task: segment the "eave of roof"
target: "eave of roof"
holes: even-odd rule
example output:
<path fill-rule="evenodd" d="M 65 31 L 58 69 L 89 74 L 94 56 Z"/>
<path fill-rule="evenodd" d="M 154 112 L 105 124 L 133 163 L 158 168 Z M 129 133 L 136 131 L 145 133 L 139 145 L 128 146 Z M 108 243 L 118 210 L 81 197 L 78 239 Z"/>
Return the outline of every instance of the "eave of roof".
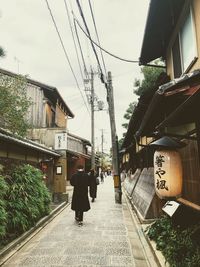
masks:
<path fill-rule="evenodd" d="M 128 129 L 123 142 L 122 147 L 123 148 L 127 148 L 135 143 L 135 141 L 134 137 L 139 128 L 147 110 L 149 106 L 149 105 L 153 98 L 155 93 L 161 84 L 163 84 L 169 81 L 170 80 L 168 75 L 164 72 L 160 74 L 155 84 L 155 87 L 150 90 L 148 90 L 141 95 L 139 99 L 139 101 L 135 109 L 132 114 L 131 118 L 129 122 Z"/>
<path fill-rule="evenodd" d="M 158 128 L 164 127 L 168 125 L 173 122 L 174 125 L 179 125 L 192 122 L 198 115 L 195 108 L 198 103 L 200 99 L 200 70 L 196 70 L 195 72 L 189 73 L 178 79 L 174 79 L 174 80 L 159 87 L 159 88 L 154 95 L 142 120 L 142 122 L 136 134 L 137 138 L 138 137 L 146 135 L 151 135 L 153 131 Z M 169 108 L 168 112 L 169 114 L 162 124 L 163 119 L 162 114 L 164 114 L 166 106 Z M 170 102 L 173 105 L 170 109 Z"/>
<path fill-rule="evenodd" d="M 63 99 L 58 90 L 56 87 L 50 86 L 46 84 L 36 81 L 26 77 L 26 79 L 28 83 L 39 87 L 45 90 L 48 90 L 52 92 L 53 94 L 54 92 L 56 96 L 59 97 L 65 107 L 68 114 L 71 118 L 74 118 L 74 115 Z M 19 74 L 14 73 L 10 71 L 6 70 L 0 68 L 0 73 L 13 77 L 15 77 Z"/>
<path fill-rule="evenodd" d="M 24 147 L 30 148 L 34 150 L 42 152 L 56 157 L 60 157 L 60 154 L 46 147 L 40 145 L 34 142 L 23 138 L 18 136 L 16 136 L 2 129 L 0 129 L 0 140 L 3 140 L 17 144 Z"/>
<path fill-rule="evenodd" d="M 87 159 L 90 159 L 91 157 L 92 156 L 82 153 L 81 153 L 67 149 L 67 153 L 74 155 L 79 157 L 79 156 L 83 157 Z"/>
<path fill-rule="evenodd" d="M 91 142 L 88 140 L 79 136 L 73 134 L 68 132 L 68 135 L 76 139 L 83 141 L 83 143 L 85 143 L 87 145 L 91 146 Z"/>
<path fill-rule="evenodd" d="M 184 3 L 188 0 L 177 0 L 173 1 L 169 0 L 151 0 L 148 13 L 145 30 L 143 40 L 140 57 L 139 62 L 140 60 L 140 65 L 144 65 L 156 59 L 161 57 L 165 59 L 166 53 L 166 49 L 169 42 L 169 39 L 176 24 L 182 10 Z"/>

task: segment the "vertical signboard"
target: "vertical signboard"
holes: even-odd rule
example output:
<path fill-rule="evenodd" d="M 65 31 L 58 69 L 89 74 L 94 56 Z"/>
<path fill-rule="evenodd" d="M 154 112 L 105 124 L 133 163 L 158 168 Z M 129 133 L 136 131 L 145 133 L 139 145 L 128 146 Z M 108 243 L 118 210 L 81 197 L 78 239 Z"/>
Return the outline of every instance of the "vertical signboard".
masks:
<path fill-rule="evenodd" d="M 63 132 L 64 133 L 56 133 L 55 136 L 55 150 L 66 150 L 67 148 L 67 133 Z"/>

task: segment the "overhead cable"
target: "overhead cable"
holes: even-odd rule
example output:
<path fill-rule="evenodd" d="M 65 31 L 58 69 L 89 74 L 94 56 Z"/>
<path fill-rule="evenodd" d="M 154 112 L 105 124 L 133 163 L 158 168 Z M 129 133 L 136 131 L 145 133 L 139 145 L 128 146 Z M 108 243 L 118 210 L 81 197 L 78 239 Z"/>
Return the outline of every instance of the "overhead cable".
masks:
<path fill-rule="evenodd" d="M 90 10 L 92 17 L 93 22 L 96 34 L 99 46 L 100 46 L 100 42 L 98 33 L 96 24 L 94 16 L 94 13 L 92 7 L 91 2 L 92 1 L 88 0 L 89 4 Z M 107 73 L 104 59 L 103 54 L 101 48 L 100 50 L 101 56 L 104 68 L 105 73 Z"/>
<path fill-rule="evenodd" d="M 79 37 L 77 29 L 75 22 L 74 20 L 74 26 L 75 32 L 79 47 L 81 55 L 82 61 L 83 61 L 84 71 L 86 75 L 87 76 L 88 76 L 88 72 L 86 67 L 86 63 L 85 62 L 83 53 Z"/>
<path fill-rule="evenodd" d="M 69 23 L 74 44 L 75 49 L 78 62 L 79 67 L 83 82 L 83 85 L 85 89 L 86 99 L 87 97 L 87 93 L 86 95 L 87 88 L 85 84 L 85 80 L 82 70 L 79 57 L 78 51 L 75 39 L 74 32 L 73 32 L 71 20 L 68 7 L 66 1 L 67 0 L 64 0 L 65 6 L 65 10 L 66 8 Z M 78 32 L 77 31 L 75 22 L 74 21 L 74 26 L 76 35 L 78 42 L 79 48 L 81 52 L 81 55 L 83 63 L 84 73 L 86 77 L 87 80 L 88 78 L 88 73 L 84 59 L 82 50 L 78 36 Z M 71 11 L 73 15 L 73 10 L 71 10 Z"/>
<path fill-rule="evenodd" d="M 90 114 L 88 107 L 85 100 L 82 92 L 79 86 L 78 81 L 73 70 L 72 66 L 67 53 L 62 39 L 60 34 L 56 23 L 50 7 L 48 1 L 49 0 L 45 0 L 47 5 L 47 7 L 50 13 L 53 23 L 57 33 L 62 47 L 66 58 L 70 67 L 72 73 L 76 83 L 77 87 L 78 88 L 80 92 L 85 105 L 87 109 L 89 114 Z"/>
<path fill-rule="evenodd" d="M 90 36 L 90 39 L 89 37 L 92 47 L 92 48 L 96 58 L 100 72 L 101 77 L 101 81 L 104 82 L 102 69 L 101 66 L 98 56 L 93 43 L 91 40 L 92 40 L 91 37 L 89 29 L 86 22 L 81 6 L 79 0 L 76 0 L 79 10 L 81 16 L 87 32 L 87 35 Z"/>
<path fill-rule="evenodd" d="M 99 45 L 93 40 L 92 40 L 90 35 L 88 35 L 80 24 L 78 20 L 76 18 L 75 20 L 76 22 L 79 27 L 82 31 L 87 37 L 88 38 L 89 38 L 92 43 L 98 47 L 103 51 L 111 56 L 123 61 L 131 63 L 139 63 L 139 61 L 137 60 L 131 60 L 125 59 L 115 55 L 103 48 Z"/>
<path fill-rule="evenodd" d="M 84 81 L 84 79 L 81 66 L 80 63 L 78 52 L 75 40 L 73 31 L 70 17 L 68 7 L 66 1 L 67 0 L 64 0 L 65 7 L 67 14 L 68 20 L 70 27 L 71 32 L 74 44 L 76 54 L 79 67 L 82 78 Z"/>

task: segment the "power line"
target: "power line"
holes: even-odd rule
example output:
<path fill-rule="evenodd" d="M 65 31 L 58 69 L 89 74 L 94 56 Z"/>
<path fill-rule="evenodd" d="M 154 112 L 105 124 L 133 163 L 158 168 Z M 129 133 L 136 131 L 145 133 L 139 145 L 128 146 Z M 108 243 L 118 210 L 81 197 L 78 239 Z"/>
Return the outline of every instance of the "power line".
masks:
<path fill-rule="evenodd" d="M 81 57 L 83 62 L 84 70 L 87 77 L 88 75 L 88 73 L 85 62 L 82 49 L 79 37 L 77 29 L 75 22 L 74 20 L 74 24 L 75 32 L 78 43 L 81 55 Z"/>
<path fill-rule="evenodd" d="M 96 34 L 99 46 L 100 46 L 100 42 L 98 33 L 96 24 L 94 16 L 94 13 L 92 7 L 91 2 L 92 1 L 88 0 L 89 4 L 90 10 L 92 17 L 93 22 Z M 100 51 L 101 55 L 104 68 L 105 73 L 107 73 L 104 59 L 103 54 L 101 48 Z"/>
<path fill-rule="evenodd" d="M 67 0 L 64 0 L 65 7 L 67 14 L 68 20 L 70 27 L 71 32 L 73 40 L 76 53 L 77 58 L 80 71 L 83 81 L 84 80 L 82 70 L 80 64 L 80 62 L 77 48 L 74 36 L 74 33 L 73 33 L 71 21 L 68 8 L 66 1 Z"/>
<path fill-rule="evenodd" d="M 103 48 L 99 45 L 93 40 L 92 41 L 91 36 L 84 31 L 83 27 L 82 27 L 77 19 L 75 19 L 75 20 L 79 27 L 82 31 L 87 37 L 88 38 L 89 38 L 92 43 L 98 47 L 103 51 L 111 56 L 116 58 L 122 61 L 128 62 L 131 63 L 139 63 L 139 61 L 133 60 L 131 60 L 125 59 L 115 55 Z"/>
<path fill-rule="evenodd" d="M 85 85 L 85 83 L 82 70 L 80 62 L 79 57 L 77 46 L 75 40 L 74 31 L 73 33 L 72 25 L 69 13 L 69 10 L 67 5 L 66 0 L 64 0 L 65 6 L 65 10 L 66 8 L 69 23 L 70 27 L 73 40 L 75 49 L 78 62 L 79 67 L 81 74 L 83 82 L 83 85 L 85 89 L 85 93 L 86 93 L 86 89 L 87 89 Z M 86 78 L 88 78 L 88 74 L 86 66 L 83 55 L 80 43 L 78 36 L 78 35 L 75 22 L 74 21 L 74 26 L 76 35 L 78 42 L 79 48 L 81 52 L 82 59 L 84 68 L 84 73 L 86 76 Z M 71 10 L 73 16 L 73 12 L 72 7 L 71 5 Z M 87 99 L 87 94 L 86 97 Z"/>
<path fill-rule="evenodd" d="M 60 34 L 56 23 L 50 7 L 48 1 L 49 0 L 45 0 L 47 5 L 47 7 L 50 13 L 53 23 L 57 33 L 62 47 L 66 58 L 69 65 L 74 78 L 78 89 L 79 89 L 80 92 L 85 105 L 87 109 L 89 114 L 90 114 L 88 107 L 86 103 L 83 95 L 78 83 L 78 81 L 76 77 L 71 64 L 67 53 L 62 39 Z"/>
<path fill-rule="evenodd" d="M 87 32 L 88 36 L 90 36 L 90 40 L 92 47 L 94 53 L 97 61 L 101 76 L 101 81 L 104 82 L 103 74 L 100 63 L 98 56 L 93 43 L 91 40 L 91 37 L 90 32 L 85 19 L 81 6 L 79 0 L 76 0 L 79 10 L 81 16 Z"/>

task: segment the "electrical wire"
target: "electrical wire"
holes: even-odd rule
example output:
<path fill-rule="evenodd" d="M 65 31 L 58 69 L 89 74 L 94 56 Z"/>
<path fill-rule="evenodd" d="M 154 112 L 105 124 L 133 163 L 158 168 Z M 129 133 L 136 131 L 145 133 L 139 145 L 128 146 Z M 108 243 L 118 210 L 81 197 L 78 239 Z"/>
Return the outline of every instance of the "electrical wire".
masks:
<path fill-rule="evenodd" d="M 69 59 L 69 57 L 65 48 L 62 38 L 60 34 L 55 20 L 53 14 L 49 5 L 48 0 L 45 0 L 47 5 L 47 7 L 49 11 L 55 28 L 57 33 L 62 47 L 66 58 L 68 63 L 70 67 L 70 69 L 72 73 L 76 83 L 77 87 L 79 90 L 85 105 L 90 116 L 90 112 L 87 105 L 81 90 L 79 86 L 78 81 L 73 70 L 71 63 Z"/>
<path fill-rule="evenodd" d="M 93 22 L 96 34 L 99 46 L 101 47 L 98 33 L 96 24 L 94 16 L 94 13 L 92 7 L 91 2 L 92 1 L 88 0 L 89 4 L 90 10 L 92 17 Z M 105 74 L 107 74 L 105 63 L 102 51 L 102 49 L 100 49 L 101 56 L 104 68 Z"/>
<path fill-rule="evenodd" d="M 74 26 L 75 32 L 79 47 L 81 55 L 82 61 L 83 61 L 84 71 L 87 77 L 88 77 L 88 73 L 85 62 L 82 49 L 78 33 L 77 28 L 74 20 Z"/>
<path fill-rule="evenodd" d="M 70 20 L 69 10 L 67 5 L 66 0 L 64 0 L 65 8 L 65 9 L 67 13 L 68 20 L 70 27 L 71 32 L 74 44 L 76 54 L 79 67 L 82 78 L 84 80 L 82 71 L 79 58 L 78 52 L 75 40 L 74 35 L 72 28 L 71 19 Z"/>
<path fill-rule="evenodd" d="M 87 32 L 88 34 L 89 37 L 90 35 L 90 40 L 92 47 L 94 53 L 97 61 L 100 72 L 101 77 L 101 81 L 104 82 L 103 76 L 104 77 L 101 66 L 98 56 L 93 43 L 91 40 L 91 37 L 90 32 L 85 19 L 81 6 L 79 0 L 76 0 L 77 6 L 78 4 L 79 11 L 81 16 Z"/>
<path fill-rule="evenodd" d="M 92 43 L 98 47 L 103 51 L 111 56 L 116 58 L 122 61 L 128 62 L 131 63 L 139 63 L 139 61 L 133 60 L 131 60 L 125 59 L 115 55 L 103 48 L 99 45 L 93 40 L 92 40 L 90 35 L 86 33 L 82 26 L 80 24 L 78 20 L 76 18 L 75 21 L 84 34 L 88 37 L 86 38 L 89 38 Z"/>
<path fill-rule="evenodd" d="M 79 57 L 77 46 L 75 40 L 74 31 L 73 33 L 72 25 L 70 17 L 69 10 L 67 5 L 66 0 L 64 0 L 66 12 L 67 12 L 68 21 L 70 26 L 72 36 L 74 44 L 75 49 L 78 62 L 79 67 L 81 74 L 82 79 L 83 81 L 83 85 L 85 89 L 85 95 L 87 90 L 84 80 L 86 79 L 84 79 L 82 70 Z M 77 31 L 75 22 L 74 21 L 74 26 L 76 35 L 78 42 L 79 48 L 81 52 L 82 62 L 83 60 L 84 73 L 86 77 L 87 80 L 88 78 L 88 73 L 84 59 L 83 54 L 80 43 L 78 36 L 78 32 Z M 73 16 L 73 11 L 71 6 L 71 11 Z M 87 94 L 86 97 L 87 99 Z"/>

